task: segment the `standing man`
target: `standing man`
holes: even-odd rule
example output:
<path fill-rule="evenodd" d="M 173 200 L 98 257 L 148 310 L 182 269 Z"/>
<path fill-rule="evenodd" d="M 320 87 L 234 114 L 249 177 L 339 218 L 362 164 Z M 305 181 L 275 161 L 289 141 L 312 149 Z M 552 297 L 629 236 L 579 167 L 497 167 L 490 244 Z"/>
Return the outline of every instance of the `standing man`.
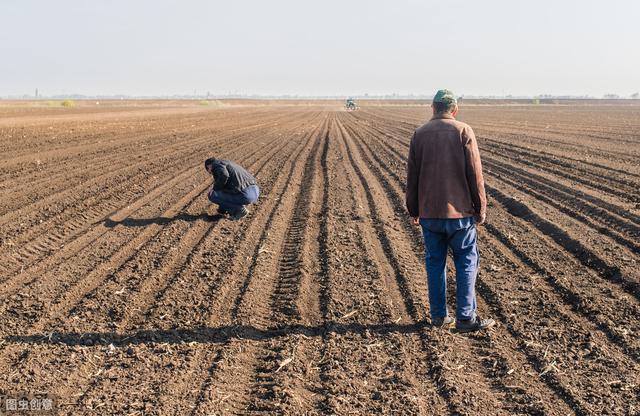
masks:
<path fill-rule="evenodd" d="M 208 173 L 212 174 L 214 179 L 214 184 L 208 195 L 209 200 L 214 203 L 219 205 L 218 209 L 218 213 L 223 214 L 230 214 L 233 219 L 238 220 L 246 216 L 248 212 L 246 205 L 251 204 L 256 202 L 259 196 L 260 190 L 254 177 L 242 167 L 235 163 L 229 160 L 222 160 L 210 158 L 205 161 L 205 167 Z"/>
<path fill-rule="evenodd" d="M 424 237 L 431 320 L 433 325 L 439 327 L 452 324 L 455 320 L 449 316 L 446 300 L 446 263 L 448 248 L 452 250 L 456 271 L 456 329 L 465 332 L 486 329 L 496 323 L 491 319 L 481 319 L 477 314 L 475 287 L 479 264 L 476 226 L 484 223 L 486 216 L 486 200 L 480 156 L 474 132 L 468 125 L 455 119 L 458 109 L 456 98 L 451 91 L 444 89 L 437 92 L 432 102 L 433 116 L 431 120 L 416 130 L 411 141 L 408 160 L 406 202 L 408 211 L 415 225 L 421 225 Z"/>

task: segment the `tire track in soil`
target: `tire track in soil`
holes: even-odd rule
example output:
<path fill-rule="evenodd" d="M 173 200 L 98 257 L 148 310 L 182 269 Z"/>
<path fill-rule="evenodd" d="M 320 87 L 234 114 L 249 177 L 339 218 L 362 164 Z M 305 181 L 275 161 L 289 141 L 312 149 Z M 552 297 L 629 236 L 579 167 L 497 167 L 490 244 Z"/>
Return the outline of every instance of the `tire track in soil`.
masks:
<path fill-rule="evenodd" d="M 350 137 L 344 128 L 338 114 L 335 131 L 340 161 L 344 167 L 335 170 L 346 174 L 339 174 L 335 181 L 347 179 L 348 183 L 341 186 L 350 189 L 351 206 L 349 211 L 342 210 L 342 215 L 336 215 L 340 220 L 335 222 L 334 227 L 356 231 L 348 234 L 352 247 L 350 257 L 355 252 L 360 253 L 363 276 L 347 288 L 368 298 L 359 300 L 376 311 L 372 312 L 361 306 L 354 318 L 349 318 L 349 325 L 361 325 L 363 318 L 366 322 L 373 320 L 372 324 L 364 327 L 365 331 L 349 339 L 354 345 L 343 346 L 346 335 L 334 338 L 330 332 L 327 342 L 328 357 L 335 361 L 325 364 L 329 384 L 334 384 L 333 378 L 343 381 L 342 367 L 348 367 L 349 350 L 354 350 L 353 355 L 367 357 L 370 362 L 364 370 L 366 375 L 354 374 L 354 377 L 364 376 L 365 387 L 349 382 L 357 396 L 357 390 L 367 391 L 370 395 L 362 397 L 375 401 L 372 408 L 365 408 L 365 412 L 391 413 L 398 408 L 409 414 L 441 414 L 458 410 L 450 397 L 443 393 L 442 386 L 430 376 L 429 360 L 439 360 L 425 348 L 422 339 L 424 316 L 420 319 L 413 319 L 411 313 L 415 311 L 413 299 L 408 299 L 395 279 L 394 267 L 385 252 L 388 248 L 381 242 L 378 232 L 383 221 L 372 202 L 373 194 L 361 171 L 362 161 L 355 159 Z M 344 311 L 349 311 L 348 302 L 339 302 L 347 291 L 335 284 L 335 291 L 330 298 L 336 305 L 337 313 L 334 319 L 343 321 Z M 331 281 L 350 280 L 348 268 L 346 273 L 338 269 L 332 276 Z M 329 403 L 339 414 L 342 409 L 337 391 Z M 346 262 L 344 255 L 334 253 L 338 261 Z M 352 400 L 348 405 L 364 406 Z M 371 387 L 366 387 L 366 381 L 371 383 Z M 333 204 L 340 204 L 339 200 Z"/>
<path fill-rule="evenodd" d="M 272 318 L 286 334 L 285 338 L 271 343 L 268 354 L 259 359 L 262 364 L 259 382 L 254 382 L 251 391 L 251 409 L 283 414 L 315 414 L 320 405 L 327 400 L 327 394 L 322 385 L 320 364 L 323 358 L 321 354 L 326 336 L 326 307 L 328 302 L 325 290 L 329 272 L 326 259 L 326 216 L 329 212 L 328 203 L 329 184 L 327 163 L 329 144 L 329 128 L 334 115 L 326 117 L 324 129 L 319 133 L 322 140 L 322 150 L 315 152 L 314 159 L 309 159 L 313 166 L 313 174 L 308 201 L 302 200 L 304 207 L 297 205 L 294 231 L 303 233 L 294 237 L 298 244 L 285 244 L 279 267 L 281 275 L 298 274 L 299 280 L 293 290 L 298 292 L 298 296 L 291 296 L 288 302 L 279 302 L 277 296 L 272 295 Z M 295 268 L 291 270 L 290 263 L 296 263 Z M 278 313 L 283 310 L 289 314 Z M 305 198 L 305 194 L 298 197 Z M 288 362 L 285 366 L 279 365 Z"/>
<path fill-rule="evenodd" d="M 329 259 L 329 200 L 330 194 L 329 155 L 329 131 L 327 130 L 320 161 L 322 174 L 322 196 L 319 219 L 318 246 L 319 262 L 318 266 L 319 272 L 317 276 L 319 309 L 321 316 L 323 327 L 326 327 L 329 319 L 329 305 L 331 277 Z M 316 367 L 311 367 L 310 370 L 319 372 L 318 378 L 320 383 L 319 387 L 311 390 L 321 396 L 319 401 L 314 401 L 312 407 L 321 411 L 328 406 L 329 401 L 327 389 L 323 386 L 328 383 L 328 377 L 326 372 L 326 368 L 322 364 L 326 352 L 327 338 L 326 330 L 321 337 L 321 345 L 314 349 L 310 348 L 313 354 L 302 355 L 308 357 L 307 362 L 317 363 Z M 321 352 L 320 356 L 317 352 Z"/>
<path fill-rule="evenodd" d="M 107 375 L 106 373 L 103 378 L 110 377 L 114 377 L 112 372 Z M 107 350 L 107 353 L 106 356 L 114 352 L 112 351 Z M 100 342 L 98 339 L 97 342 Z M 164 347 L 160 347 L 161 349 Z M 107 368 L 108 369 L 109 369 L 108 365 Z M 118 378 L 116 377 L 115 377 L 116 379 Z M 98 370 L 101 371 L 103 370 Z M 106 342 L 105 343 L 106 345 Z"/>
<path fill-rule="evenodd" d="M 251 370 L 242 365 L 245 371 L 235 385 L 221 390 L 229 393 L 233 390 L 238 396 L 231 400 L 233 412 L 239 414 L 246 412 L 261 412 L 278 413 L 279 406 L 274 406 L 272 400 L 278 397 L 294 399 L 295 395 L 287 385 L 284 390 L 277 387 L 275 368 L 271 368 L 291 356 L 283 357 L 291 347 L 295 350 L 313 342 L 304 333 L 311 333 L 301 326 L 301 321 L 317 325 L 319 312 L 313 309 L 299 309 L 297 303 L 303 278 L 308 276 L 309 270 L 303 263 L 309 264 L 303 257 L 312 254 L 303 249 L 305 242 L 305 234 L 312 225 L 307 222 L 312 197 L 315 189 L 319 149 L 322 143 L 326 141 L 328 119 L 325 115 L 322 126 L 314 135 L 314 142 L 302 169 L 302 174 L 291 210 L 282 221 L 275 221 L 269 229 L 284 230 L 276 241 L 265 240 L 262 250 L 272 255 L 267 266 L 257 266 L 253 273 L 262 276 L 275 276 L 267 284 L 255 288 L 247 287 L 245 311 L 239 311 L 238 319 L 249 321 L 256 318 L 246 312 L 255 313 L 256 306 L 251 304 L 260 302 L 264 307 L 259 314 L 270 330 L 281 335 L 261 341 L 254 351 L 248 349 L 250 356 L 241 361 L 251 363 Z M 225 412 L 229 410 L 229 404 L 221 404 L 213 407 L 215 411 Z M 219 385 L 228 378 L 223 372 L 215 375 Z M 295 330 L 290 334 L 289 328 L 300 328 L 300 333 Z"/>
<path fill-rule="evenodd" d="M 233 292 L 232 308 L 227 318 L 233 326 L 267 333 L 266 337 L 258 337 L 246 341 L 242 337 L 232 338 L 219 349 L 216 355 L 205 361 L 212 364 L 206 371 L 207 375 L 201 386 L 192 414 L 206 414 L 221 412 L 225 414 L 244 414 L 252 409 L 250 392 L 258 384 L 269 381 L 261 378 L 261 358 L 267 354 L 268 348 L 265 343 L 277 343 L 276 338 L 283 336 L 272 321 L 273 313 L 269 300 L 275 288 L 278 273 L 279 259 L 285 244 L 285 234 L 277 231 L 287 227 L 293 217 L 296 205 L 300 200 L 302 194 L 309 191 L 305 186 L 310 166 L 315 158 L 326 124 L 325 120 L 321 127 L 309 137 L 313 139 L 305 147 L 305 160 L 303 164 L 298 163 L 299 154 L 291 167 L 294 182 L 288 183 L 283 190 L 278 204 L 273 209 L 254 249 L 247 272 L 243 276 L 242 285 L 227 295 L 227 300 Z"/>
<path fill-rule="evenodd" d="M 561 395 L 566 396 L 568 391 L 564 388 L 559 388 L 561 385 L 553 380 L 552 379 L 550 383 L 555 389 L 559 389 L 558 390 Z M 584 415 L 589 413 L 586 409 L 590 408 L 583 400 L 578 409 L 583 409 Z M 530 361 L 535 364 L 539 364 L 540 360 L 538 360 L 535 354 L 530 354 Z M 624 357 L 618 356 L 618 362 L 626 363 L 625 365 L 629 366 L 629 362 Z M 538 373 L 542 372 L 546 369 L 545 365 L 549 363 L 547 362 L 546 364 L 541 366 L 538 365 Z M 486 280 L 479 281 L 479 287 L 481 282 L 486 290 L 488 286 L 485 284 Z M 514 334 L 514 339 L 518 339 L 519 335 L 516 330 Z M 589 375 L 594 373 L 594 371 L 585 373 L 587 378 Z M 573 406 L 579 402 L 572 398 Z M 584 332 L 588 334 L 591 329 L 585 329 Z M 492 295 L 490 294 L 487 298 L 489 301 Z M 604 343 L 604 347 L 606 350 L 606 343 Z M 633 363 L 631 363 L 631 367 L 633 368 Z M 594 388 L 592 387 L 591 391 L 594 391 Z M 599 340 L 603 340 L 602 336 Z M 580 391 L 580 388 L 577 389 Z M 596 387 L 595 389 L 597 389 L 597 385 Z M 571 394 L 568 395 L 571 396 Z M 380 177 L 382 176 L 377 176 Z M 546 353 L 545 356 L 546 358 Z M 616 396 L 611 396 L 614 397 Z"/>

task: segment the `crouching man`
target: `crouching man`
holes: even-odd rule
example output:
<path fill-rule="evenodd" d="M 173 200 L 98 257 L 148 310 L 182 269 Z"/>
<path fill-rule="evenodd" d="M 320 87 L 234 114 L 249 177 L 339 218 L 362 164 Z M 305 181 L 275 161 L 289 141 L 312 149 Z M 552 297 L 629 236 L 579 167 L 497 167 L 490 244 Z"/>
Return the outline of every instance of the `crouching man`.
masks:
<path fill-rule="evenodd" d="M 232 161 L 210 158 L 205 161 L 205 167 L 208 173 L 212 174 L 214 179 L 214 184 L 208 195 L 210 201 L 218 205 L 218 214 L 230 214 L 233 219 L 238 220 L 244 217 L 248 214 L 247 205 L 257 202 L 260 192 L 256 179 L 245 169 Z"/>

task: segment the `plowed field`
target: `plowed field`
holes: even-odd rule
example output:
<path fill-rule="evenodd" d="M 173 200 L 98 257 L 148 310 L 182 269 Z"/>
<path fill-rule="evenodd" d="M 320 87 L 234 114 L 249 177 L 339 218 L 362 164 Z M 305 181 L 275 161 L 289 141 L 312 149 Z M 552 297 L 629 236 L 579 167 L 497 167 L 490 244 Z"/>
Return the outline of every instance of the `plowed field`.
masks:
<path fill-rule="evenodd" d="M 481 264 L 478 288 L 479 313 L 497 319 L 498 326 L 486 333 L 466 334 L 430 327 L 421 233 L 409 221 L 404 208 L 405 163 L 412 131 L 427 119 L 429 107 L 380 105 L 345 113 L 338 104 L 258 105 L 219 107 L 146 105 L 135 107 L 110 105 L 99 109 L 0 111 L 0 390 L 8 399 L 19 394 L 49 394 L 58 414 L 470 414 L 630 415 L 640 413 L 640 106 L 463 106 L 459 118 L 473 127 L 479 140 L 489 201 L 488 223 L 479 230 Z M 217 215 L 205 196 L 212 182 L 201 163 L 211 155 L 235 160 L 257 175 L 263 195 L 241 222 Z M 450 306 L 454 306 L 455 285 L 450 281 Z"/>

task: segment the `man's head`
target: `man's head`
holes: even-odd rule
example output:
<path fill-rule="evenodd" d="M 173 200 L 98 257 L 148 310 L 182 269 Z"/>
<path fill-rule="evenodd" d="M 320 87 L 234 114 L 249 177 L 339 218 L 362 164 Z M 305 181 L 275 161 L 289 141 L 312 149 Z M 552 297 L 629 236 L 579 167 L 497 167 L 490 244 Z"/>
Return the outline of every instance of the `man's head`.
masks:
<path fill-rule="evenodd" d="M 206 169 L 208 173 L 213 174 L 213 165 L 215 161 L 215 158 L 210 158 L 206 160 L 205 161 L 205 169 Z"/>
<path fill-rule="evenodd" d="M 446 89 L 438 90 L 433 99 L 432 107 L 433 111 L 433 114 L 448 113 L 454 116 L 456 115 L 458 111 L 457 100 L 453 92 Z"/>

